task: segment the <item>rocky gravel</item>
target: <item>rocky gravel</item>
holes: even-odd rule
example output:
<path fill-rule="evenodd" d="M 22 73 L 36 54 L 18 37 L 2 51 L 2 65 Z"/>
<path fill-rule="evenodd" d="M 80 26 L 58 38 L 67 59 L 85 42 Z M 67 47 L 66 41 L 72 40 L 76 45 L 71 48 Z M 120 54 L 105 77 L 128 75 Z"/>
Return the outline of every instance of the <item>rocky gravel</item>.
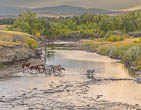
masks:
<path fill-rule="evenodd" d="M 89 84 L 95 84 L 100 83 L 93 80 L 83 82 L 79 81 L 63 81 L 59 80 L 61 81 L 51 81 L 48 83 L 47 84 L 45 88 L 33 88 L 27 89 L 20 91 L 15 91 L 18 92 L 14 95 L 10 95 L 0 96 L 0 110 L 141 110 L 141 106 L 138 104 L 134 105 L 130 105 L 125 103 L 119 102 L 111 102 L 106 100 L 102 98 L 103 96 L 104 95 L 89 96 Z"/>

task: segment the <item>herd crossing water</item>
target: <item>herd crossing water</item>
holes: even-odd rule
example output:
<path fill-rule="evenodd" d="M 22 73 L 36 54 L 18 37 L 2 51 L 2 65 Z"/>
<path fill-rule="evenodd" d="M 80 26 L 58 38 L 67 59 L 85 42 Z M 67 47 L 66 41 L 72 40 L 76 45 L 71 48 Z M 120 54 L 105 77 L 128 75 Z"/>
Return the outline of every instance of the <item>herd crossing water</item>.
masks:
<path fill-rule="evenodd" d="M 138 108 L 141 103 L 141 84 L 139 84 L 133 80 L 125 80 L 128 79 L 132 79 L 133 77 L 131 72 L 130 75 L 127 68 L 117 60 L 112 59 L 105 56 L 97 55 L 99 54 L 84 51 L 72 50 L 55 50 L 43 49 L 42 59 L 34 59 L 29 61 L 33 63 L 39 62 L 44 63 L 47 65 L 60 65 L 65 68 L 66 71 L 64 71 L 62 76 L 46 76 L 42 74 L 35 74 L 31 75 L 27 73 L 22 74 L 21 72 L 15 74 L 16 77 L 6 80 L 0 81 L 0 92 L 1 90 L 0 99 L 0 110 L 30 110 L 34 109 L 41 110 L 44 108 L 48 110 L 52 109 L 52 106 L 54 109 L 61 108 L 58 110 L 69 110 L 70 108 L 74 108 L 74 110 L 81 110 L 82 108 L 86 110 L 95 107 L 100 110 L 103 107 L 107 109 L 106 107 L 115 108 L 115 109 L 119 108 L 119 104 L 122 109 L 127 108 Z M 87 77 L 86 74 L 88 69 L 94 69 L 95 71 L 94 77 L 97 79 L 126 79 L 124 80 L 119 80 L 115 81 L 111 80 L 106 80 L 96 81 L 92 79 Z"/>

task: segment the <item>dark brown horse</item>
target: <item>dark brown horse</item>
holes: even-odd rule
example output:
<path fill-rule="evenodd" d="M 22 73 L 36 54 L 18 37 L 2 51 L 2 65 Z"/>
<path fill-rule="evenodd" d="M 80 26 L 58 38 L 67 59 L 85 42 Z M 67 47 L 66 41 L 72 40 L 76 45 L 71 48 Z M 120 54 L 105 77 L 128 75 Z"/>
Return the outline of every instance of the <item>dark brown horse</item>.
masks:
<path fill-rule="evenodd" d="M 45 74 L 46 70 L 45 65 L 44 64 L 40 64 L 39 67 L 39 69 L 43 71 Z"/>
<path fill-rule="evenodd" d="M 29 68 L 31 64 L 30 62 L 25 62 L 27 63 L 23 63 L 22 66 L 23 70 L 26 66 L 27 67 Z"/>
<path fill-rule="evenodd" d="M 45 71 L 45 65 L 41 64 L 39 65 L 32 66 L 31 65 L 30 70 L 35 70 L 39 72 L 40 74 L 42 69 L 44 73 Z"/>
<path fill-rule="evenodd" d="M 29 68 L 31 64 L 30 62 L 27 62 L 22 64 L 23 71 L 24 73 L 24 69 L 26 66 L 29 70 Z"/>
<path fill-rule="evenodd" d="M 36 66 L 31 66 L 30 69 L 31 71 L 35 70 L 39 72 L 40 72 L 40 65 L 34 65 Z"/>

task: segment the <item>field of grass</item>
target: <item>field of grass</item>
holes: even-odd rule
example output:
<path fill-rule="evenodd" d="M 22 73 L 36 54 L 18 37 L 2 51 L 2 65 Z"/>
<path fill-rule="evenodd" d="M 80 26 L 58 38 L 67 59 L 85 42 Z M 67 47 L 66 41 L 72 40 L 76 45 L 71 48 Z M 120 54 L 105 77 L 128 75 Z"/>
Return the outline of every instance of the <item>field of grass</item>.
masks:
<path fill-rule="evenodd" d="M 27 41 L 30 40 L 35 40 L 32 38 L 34 37 L 30 35 L 25 33 L 12 31 L 8 31 L 0 30 L 0 46 L 2 47 L 6 47 L 4 46 L 10 47 L 19 45 L 23 45 L 23 46 L 27 45 Z"/>

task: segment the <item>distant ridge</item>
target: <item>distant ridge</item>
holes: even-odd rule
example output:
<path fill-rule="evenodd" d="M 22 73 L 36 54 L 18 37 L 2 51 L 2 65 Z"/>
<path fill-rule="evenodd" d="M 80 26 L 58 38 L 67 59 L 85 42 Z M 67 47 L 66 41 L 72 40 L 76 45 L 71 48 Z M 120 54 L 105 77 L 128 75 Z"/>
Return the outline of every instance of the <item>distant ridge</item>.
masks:
<path fill-rule="evenodd" d="M 65 5 L 60 5 L 62 6 L 50 7 L 36 8 L 32 9 L 30 8 L 14 7 L 0 7 L 0 16 L 11 15 L 17 15 L 24 12 L 29 10 L 30 11 L 38 13 L 54 13 L 59 14 L 57 13 L 61 14 L 65 14 L 67 13 L 76 14 L 91 13 L 98 14 L 96 13 L 101 13 L 101 14 L 105 13 L 106 14 L 111 13 L 111 11 L 102 9 L 98 9 L 92 8 L 88 9 L 80 7 L 71 6 Z"/>
<path fill-rule="evenodd" d="M 12 15 L 16 15 L 24 12 L 30 9 L 26 8 L 18 7 L 9 7 L 1 6 L 0 9 L 0 16 Z"/>
<path fill-rule="evenodd" d="M 111 13 L 111 11 L 102 9 L 98 9 L 92 8 L 88 9 L 80 7 L 71 6 L 65 5 L 59 5 L 61 6 L 52 7 L 48 7 L 38 8 L 32 9 L 32 11 L 40 13 L 42 12 L 55 13 L 63 13 L 61 14 L 70 13 L 75 13 L 73 14 L 80 13 L 78 14 L 87 13 L 93 13 L 97 14 L 98 13 L 102 13 L 100 14 L 105 13 L 106 14 Z"/>

